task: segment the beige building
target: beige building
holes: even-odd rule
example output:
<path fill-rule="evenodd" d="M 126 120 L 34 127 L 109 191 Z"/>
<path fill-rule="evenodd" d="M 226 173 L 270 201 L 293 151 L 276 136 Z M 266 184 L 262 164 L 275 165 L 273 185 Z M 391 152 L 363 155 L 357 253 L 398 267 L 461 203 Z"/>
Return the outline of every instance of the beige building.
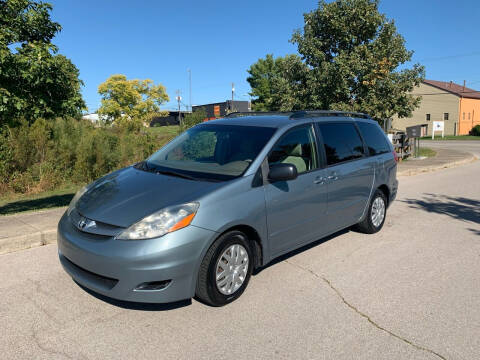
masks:
<path fill-rule="evenodd" d="M 404 130 L 409 126 L 424 124 L 428 125 L 427 132 L 430 137 L 433 125 L 433 121 L 444 121 L 445 131 L 445 135 L 459 135 L 468 134 L 472 127 L 480 123 L 480 92 L 451 82 L 446 82 L 430 80 L 425 80 L 416 88 L 412 94 L 423 97 L 420 106 L 415 110 L 410 118 L 400 118 L 394 117 L 392 121 L 392 127 L 395 129 Z"/>

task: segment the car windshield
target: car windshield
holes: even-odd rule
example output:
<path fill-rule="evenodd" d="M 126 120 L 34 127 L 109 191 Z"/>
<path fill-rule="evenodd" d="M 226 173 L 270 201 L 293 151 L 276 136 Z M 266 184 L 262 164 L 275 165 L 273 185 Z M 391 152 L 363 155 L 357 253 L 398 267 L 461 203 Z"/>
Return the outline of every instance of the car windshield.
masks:
<path fill-rule="evenodd" d="M 217 180 L 228 180 L 242 175 L 258 155 L 275 131 L 275 128 L 233 125 L 216 125 L 202 124 L 190 129 L 179 136 L 151 156 L 144 164 L 147 169 L 172 175 L 181 175 L 198 179 Z"/>

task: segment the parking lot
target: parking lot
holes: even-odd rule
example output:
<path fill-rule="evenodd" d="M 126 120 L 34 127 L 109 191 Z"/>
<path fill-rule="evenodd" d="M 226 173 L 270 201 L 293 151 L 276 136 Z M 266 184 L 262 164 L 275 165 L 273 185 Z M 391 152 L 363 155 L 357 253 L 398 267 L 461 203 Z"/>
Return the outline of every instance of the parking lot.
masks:
<path fill-rule="evenodd" d="M 398 198 L 389 210 L 384 229 L 374 236 L 344 231 L 279 259 L 253 277 L 244 295 L 237 301 L 223 308 L 209 307 L 195 300 L 165 305 L 149 305 L 122 303 L 93 294 L 76 285 L 60 267 L 55 244 L 0 256 L 0 313 L 3 334 L 0 338 L 0 357 L 6 359 L 218 359 L 222 358 L 251 359 L 264 358 L 291 359 L 480 359 L 480 160 L 467 165 L 409 177 L 401 177 Z M 457 145 L 480 155 L 480 142 Z"/>

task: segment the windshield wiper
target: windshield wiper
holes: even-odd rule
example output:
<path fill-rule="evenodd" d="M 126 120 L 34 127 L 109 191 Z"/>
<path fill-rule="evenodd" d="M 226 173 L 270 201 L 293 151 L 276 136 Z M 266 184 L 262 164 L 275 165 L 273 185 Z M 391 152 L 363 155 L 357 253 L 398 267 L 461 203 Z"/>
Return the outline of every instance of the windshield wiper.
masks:
<path fill-rule="evenodd" d="M 174 176 L 191 180 L 200 181 L 218 182 L 222 182 L 223 181 L 219 179 L 209 178 L 205 178 L 195 177 L 185 174 L 169 170 L 159 170 L 158 168 L 149 166 L 145 160 L 134 165 L 134 167 L 141 170 L 158 174 L 162 174 L 167 175 Z"/>
<path fill-rule="evenodd" d="M 197 180 L 197 178 L 181 173 L 176 172 L 167 170 L 157 170 L 156 173 L 166 175 L 174 176 L 186 179 L 193 180 Z"/>

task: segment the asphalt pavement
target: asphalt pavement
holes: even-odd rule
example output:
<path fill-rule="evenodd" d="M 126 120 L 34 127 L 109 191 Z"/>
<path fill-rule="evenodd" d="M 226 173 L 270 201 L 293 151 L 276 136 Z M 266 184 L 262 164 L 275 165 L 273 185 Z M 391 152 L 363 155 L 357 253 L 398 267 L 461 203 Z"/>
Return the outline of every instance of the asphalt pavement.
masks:
<path fill-rule="evenodd" d="M 147 305 L 118 302 L 87 291 L 73 282 L 60 266 L 55 245 L 51 245 L 0 255 L 0 315 L 2 330 L 0 338 L 0 358 L 5 359 L 266 359 L 480 359 L 480 160 L 458 167 L 401 178 L 398 198 L 389 209 L 385 226 L 380 233 L 373 235 L 344 231 L 280 259 L 253 276 L 248 288 L 239 300 L 223 308 L 209 307 L 195 300 L 165 305 Z M 463 142 L 463 150 L 470 146 L 480 155 L 480 145 Z"/>

